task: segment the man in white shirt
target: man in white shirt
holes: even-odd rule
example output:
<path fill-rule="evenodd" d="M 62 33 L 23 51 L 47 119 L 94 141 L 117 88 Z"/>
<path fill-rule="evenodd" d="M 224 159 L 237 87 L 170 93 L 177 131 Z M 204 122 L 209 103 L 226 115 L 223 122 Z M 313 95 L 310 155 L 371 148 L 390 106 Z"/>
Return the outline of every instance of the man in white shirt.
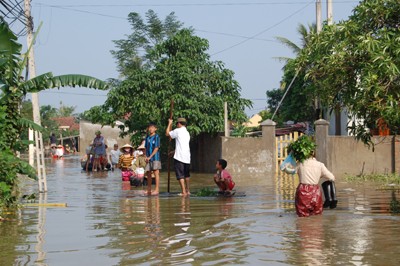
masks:
<path fill-rule="evenodd" d="M 178 118 L 176 123 L 176 127 L 173 131 L 172 126 L 173 120 L 169 119 L 168 126 L 166 130 L 166 135 L 176 140 L 176 146 L 174 156 L 174 163 L 176 175 L 177 180 L 178 180 L 182 190 L 181 195 L 184 196 L 190 195 L 190 160 L 191 158 L 189 142 L 190 142 L 190 135 L 186 128 L 187 122 L 185 118 Z"/>

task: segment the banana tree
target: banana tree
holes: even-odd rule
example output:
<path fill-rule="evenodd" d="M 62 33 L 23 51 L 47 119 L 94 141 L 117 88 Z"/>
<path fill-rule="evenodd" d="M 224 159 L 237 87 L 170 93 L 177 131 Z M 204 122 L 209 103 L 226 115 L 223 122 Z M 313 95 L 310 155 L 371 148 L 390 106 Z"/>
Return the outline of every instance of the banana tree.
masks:
<path fill-rule="evenodd" d="M 21 78 L 26 65 L 28 53 L 21 54 L 22 45 L 18 43 L 17 37 L 10 29 L 7 23 L 0 18 L 0 121 L 0 206 L 1 200 L 7 197 L 15 184 L 16 174 L 18 172 L 28 174 L 33 177 L 34 169 L 28 167 L 26 163 L 18 159 L 15 155 L 24 145 L 19 138 L 22 131 L 30 128 L 39 131 L 43 129 L 32 121 L 22 118 L 19 111 L 23 98 L 27 93 L 38 92 L 43 90 L 64 87 L 75 87 L 77 86 L 103 90 L 107 89 L 107 83 L 98 79 L 89 76 L 81 75 L 68 75 L 54 76 L 49 72 L 28 80 Z M 17 172 L 6 172 L 2 171 L 9 168 L 2 168 L 1 165 L 9 165 L 10 160 L 14 162 L 16 166 Z"/>

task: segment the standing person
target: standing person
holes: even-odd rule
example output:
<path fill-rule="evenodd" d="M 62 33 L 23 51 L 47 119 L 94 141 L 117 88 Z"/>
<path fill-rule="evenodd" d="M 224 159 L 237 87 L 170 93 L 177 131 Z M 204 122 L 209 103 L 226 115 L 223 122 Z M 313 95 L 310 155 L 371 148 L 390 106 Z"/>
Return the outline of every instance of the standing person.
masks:
<path fill-rule="evenodd" d="M 94 163 L 93 161 L 93 171 L 97 171 L 99 167 L 102 168 L 101 162 L 103 161 L 103 156 L 105 156 L 105 143 L 104 138 L 105 137 L 101 136 L 101 132 L 99 130 L 95 132 L 96 136 L 93 141 Z"/>
<path fill-rule="evenodd" d="M 146 161 L 145 148 L 145 143 L 142 143 L 137 149 L 138 153 L 137 154 L 136 159 L 132 165 L 133 175 L 130 180 L 131 181 L 131 185 L 136 187 L 143 184 L 143 180 L 146 166 L 147 165 Z"/>
<path fill-rule="evenodd" d="M 178 118 L 176 124 L 176 129 L 172 130 L 173 119 L 169 119 L 168 126 L 166 130 L 166 135 L 176 140 L 176 147 L 174 155 L 174 162 L 176 177 L 179 182 L 182 191 L 179 195 L 185 196 L 190 195 L 190 164 L 191 156 L 189 143 L 190 141 L 190 135 L 186 128 L 187 122 L 185 118 Z"/>
<path fill-rule="evenodd" d="M 147 178 L 147 195 L 159 195 L 159 170 L 161 170 L 161 163 L 159 150 L 160 148 L 160 139 L 158 134 L 156 134 L 157 126 L 154 122 L 150 122 L 147 129 L 148 130 L 148 134 L 145 140 L 146 158 L 147 165 L 145 169 Z M 155 188 L 153 191 L 151 190 L 152 186 L 152 173 L 154 173 L 155 179 Z"/>
<path fill-rule="evenodd" d="M 133 172 L 131 168 L 134 157 L 133 154 L 133 150 L 134 150 L 132 146 L 128 144 L 126 144 L 120 149 L 122 154 L 119 158 L 118 165 L 121 170 L 122 181 L 130 181 L 130 177 L 132 176 Z"/>
<path fill-rule="evenodd" d="M 314 150 L 316 146 L 314 142 L 310 137 L 303 135 L 294 142 L 288 145 L 288 151 L 292 153 L 294 158 L 298 161 L 297 172 L 299 176 L 300 182 L 296 190 L 295 201 L 296 212 L 299 217 L 307 217 L 311 215 L 317 215 L 322 214 L 323 211 L 322 196 L 319 184 L 320 178 L 325 178 L 334 181 L 335 179 L 334 175 L 328 170 L 322 162 L 317 161 L 314 157 Z"/>
<path fill-rule="evenodd" d="M 119 160 L 119 158 L 121 154 L 120 150 L 117 148 L 119 147 L 117 143 L 113 145 L 113 150 L 110 151 L 109 159 L 111 164 L 111 170 L 114 171 L 114 169 L 117 165 Z"/>
<path fill-rule="evenodd" d="M 57 146 L 56 142 L 57 144 L 57 139 L 55 135 L 55 133 L 52 133 L 50 137 L 49 136 L 50 143 L 50 147 L 55 147 Z"/>

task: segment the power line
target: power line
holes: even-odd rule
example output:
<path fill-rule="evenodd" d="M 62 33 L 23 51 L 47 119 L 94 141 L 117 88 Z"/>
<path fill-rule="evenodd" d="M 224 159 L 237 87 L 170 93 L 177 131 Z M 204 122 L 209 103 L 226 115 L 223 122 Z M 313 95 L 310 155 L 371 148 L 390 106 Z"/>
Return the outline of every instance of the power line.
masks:
<path fill-rule="evenodd" d="M 64 10 L 77 12 L 106 17 L 112 18 L 119 19 L 127 20 L 127 18 L 118 16 L 114 16 L 106 14 L 95 12 L 88 11 L 79 9 L 64 7 L 56 5 L 49 5 L 38 3 L 36 4 L 39 6 L 46 6 L 51 8 L 55 8 Z M 229 33 L 218 32 L 199 29 L 194 28 L 195 31 L 200 32 L 214 34 L 231 37 L 235 37 L 239 38 L 256 40 L 268 42 L 274 42 L 278 43 L 278 41 L 273 39 L 268 39 L 252 37 L 240 35 Z"/>
<path fill-rule="evenodd" d="M 224 3 L 182 3 L 176 4 L 172 3 L 156 4 L 108 4 L 71 4 L 67 5 L 63 4 L 55 5 L 50 5 L 53 7 L 68 7 L 66 8 L 77 7 L 95 8 L 102 7 L 113 8 L 128 7 L 187 7 L 210 6 L 248 6 L 271 5 L 297 5 L 306 4 L 309 2 L 305 1 L 298 2 L 292 1 L 277 1 L 275 2 L 244 2 L 232 3 L 228 2 Z M 335 1 L 335 3 L 346 4 L 353 3 L 357 3 L 360 1 L 352 0 L 345 1 Z M 46 4 L 40 3 L 36 3 L 39 5 L 44 5 Z"/>
<path fill-rule="evenodd" d="M 305 9 L 315 1 L 313 0 L 309 2 L 305 6 L 296 11 L 283 19 L 269 27 L 246 39 L 242 41 L 228 47 L 213 54 L 211 55 L 213 56 L 219 54 L 236 47 L 243 44 L 252 39 L 268 31 L 281 24 L 292 17 L 299 13 Z"/>

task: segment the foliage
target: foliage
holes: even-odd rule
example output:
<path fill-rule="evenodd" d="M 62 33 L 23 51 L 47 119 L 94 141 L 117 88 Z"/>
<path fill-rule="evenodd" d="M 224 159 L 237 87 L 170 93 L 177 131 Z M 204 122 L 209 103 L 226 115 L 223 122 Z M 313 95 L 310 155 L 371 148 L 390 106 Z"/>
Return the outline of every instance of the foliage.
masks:
<path fill-rule="evenodd" d="M 367 181 L 377 182 L 378 183 L 385 184 L 389 184 L 400 185 L 400 177 L 398 174 L 394 173 L 392 174 L 367 174 L 353 175 L 349 175 L 345 177 L 345 180 L 349 182 L 359 182 L 363 183 Z"/>
<path fill-rule="evenodd" d="M 286 121 L 313 121 L 315 118 L 314 97 L 312 93 L 314 88 L 312 83 L 304 79 L 305 74 L 305 70 L 300 70 L 290 89 L 286 95 L 274 118 L 275 122 L 279 125 Z M 274 113 L 288 86 L 291 82 L 296 74 L 297 70 L 296 59 L 282 57 L 277 58 L 286 62 L 283 71 L 284 71 L 281 82 L 281 87 L 276 89 L 270 90 L 266 92 L 267 98 L 267 105 L 272 114 Z M 310 36 L 316 32 L 316 25 L 305 26 L 299 23 L 298 32 L 301 38 L 301 47 L 284 37 L 276 37 L 280 42 L 291 49 L 295 54 L 299 54 L 301 50 L 309 45 Z"/>
<path fill-rule="evenodd" d="M 289 153 L 291 152 L 296 160 L 296 161 L 303 162 L 307 159 L 313 156 L 316 146 L 316 145 L 312 137 L 305 135 L 303 135 L 300 137 L 295 141 L 289 144 L 287 147 Z"/>
<path fill-rule="evenodd" d="M 80 75 L 74 75 L 54 76 L 49 72 L 26 81 L 21 78 L 21 74 L 25 68 L 27 60 L 27 55 L 21 56 L 22 45 L 17 42 L 17 38 L 9 28 L 6 22 L 0 20 L 0 127 L 0 207 L 12 205 L 16 201 L 17 191 L 16 181 L 18 173 L 27 175 L 33 178 L 36 176 L 35 169 L 17 157 L 16 153 L 26 148 L 29 142 L 21 139 L 21 133 L 29 128 L 41 131 L 42 127 L 32 122 L 32 118 L 28 119 L 24 118 L 20 112 L 22 100 L 28 92 L 38 92 L 45 89 L 52 88 L 57 88 L 67 86 L 85 86 L 94 88 L 107 89 L 107 84 L 92 77 Z"/>
<path fill-rule="evenodd" d="M 224 101 L 228 102 L 229 116 L 230 121 L 245 122 L 247 118 L 243 108 L 251 106 L 251 102 L 240 97 L 240 87 L 237 81 L 233 79 L 234 75 L 232 71 L 225 68 L 223 62 L 210 62 L 210 56 L 205 52 L 208 48 L 208 41 L 193 35 L 191 30 L 183 29 L 167 40 L 155 46 L 150 52 L 155 64 L 151 69 L 142 68 L 133 70 L 133 74 L 126 79 L 117 83 L 110 91 L 104 105 L 93 108 L 85 114 L 91 121 L 106 124 L 112 124 L 117 120 L 125 119 L 124 125 L 120 127 L 124 134 L 131 133 L 135 144 L 141 139 L 148 122 L 153 121 L 159 125 L 160 136 L 164 135 L 165 129 L 170 113 L 170 100 L 174 100 L 174 117 L 185 117 L 188 121 L 188 130 L 193 137 L 202 132 L 211 133 L 222 132 L 224 123 Z"/>
<path fill-rule="evenodd" d="M 230 135 L 234 137 L 246 137 L 246 133 L 249 132 L 249 128 L 248 128 L 245 126 L 241 124 L 236 126 L 235 126 Z"/>
<path fill-rule="evenodd" d="M 394 134 L 398 132 L 400 121 L 399 103 L 400 97 L 400 4 L 399 0 L 363 0 L 354 10 L 350 18 L 335 25 L 325 26 L 320 34 L 311 33 L 308 46 L 302 49 L 297 60 L 297 65 L 306 70 L 306 79 L 314 84 L 314 95 L 318 95 L 324 105 L 334 109 L 338 107 L 347 109 L 351 117 L 357 118 L 349 125 L 350 132 L 358 139 L 367 144 L 373 144 L 371 140 L 371 134 L 368 130 L 369 127 L 377 125 L 377 121 L 383 119 Z"/>
<path fill-rule="evenodd" d="M 199 197 L 209 197 L 218 195 L 216 191 L 214 189 L 207 187 L 201 189 L 195 193 L 194 192 L 194 196 Z"/>
<path fill-rule="evenodd" d="M 113 41 L 118 49 L 111 51 L 111 53 L 117 61 L 117 67 L 122 77 L 128 77 L 133 74 L 135 74 L 135 70 L 142 68 L 150 69 L 154 66 L 154 62 L 150 52 L 157 45 L 176 34 L 177 31 L 181 29 L 183 23 L 179 22 L 173 12 L 166 16 L 163 22 L 152 9 L 146 13 L 146 23 L 138 13 L 133 12 L 128 15 L 128 19 L 131 25 L 133 33 L 129 35 L 127 39 Z"/>

